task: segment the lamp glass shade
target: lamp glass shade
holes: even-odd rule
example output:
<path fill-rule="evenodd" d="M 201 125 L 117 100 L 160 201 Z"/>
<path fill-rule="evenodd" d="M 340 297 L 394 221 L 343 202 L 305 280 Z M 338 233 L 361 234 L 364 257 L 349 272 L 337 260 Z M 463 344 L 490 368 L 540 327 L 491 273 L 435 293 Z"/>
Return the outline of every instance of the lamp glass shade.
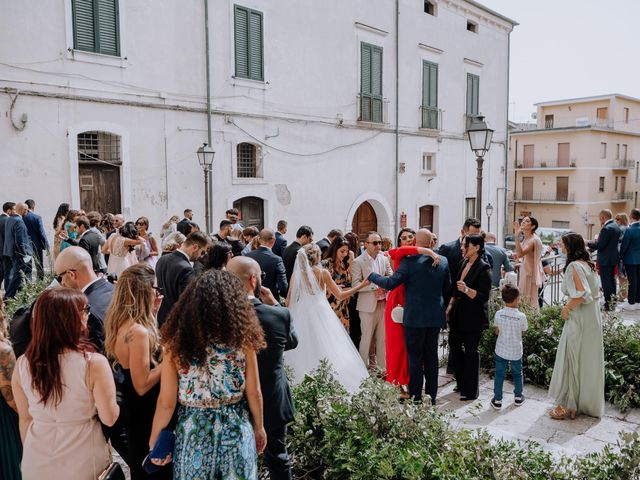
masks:
<path fill-rule="evenodd" d="M 199 163 L 201 167 L 209 167 L 213 164 L 213 160 L 215 155 L 215 151 L 211 147 L 204 143 L 197 151 L 197 155 Z"/>
<path fill-rule="evenodd" d="M 491 216 L 494 210 L 494 207 L 489 203 L 485 208 L 486 214 L 487 216 Z"/>
<path fill-rule="evenodd" d="M 467 132 L 471 149 L 477 157 L 483 157 L 490 148 L 494 130 L 488 127 L 481 115 L 473 118 Z"/>

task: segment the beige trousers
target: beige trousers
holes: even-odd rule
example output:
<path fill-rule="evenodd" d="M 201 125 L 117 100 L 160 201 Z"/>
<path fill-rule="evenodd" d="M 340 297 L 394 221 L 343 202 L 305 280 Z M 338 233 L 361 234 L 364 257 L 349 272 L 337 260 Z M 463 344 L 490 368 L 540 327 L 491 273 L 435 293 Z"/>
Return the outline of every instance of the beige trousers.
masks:
<path fill-rule="evenodd" d="M 374 312 L 365 312 L 359 311 L 361 326 L 361 338 L 359 348 L 359 352 L 366 366 L 369 366 L 369 354 L 372 343 L 375 341 L 375 350 L 377 367 L 384 371 L 386 367 L 385 348 L 385 329 L 384 318 L 386 301 L 378 301 Z"/>

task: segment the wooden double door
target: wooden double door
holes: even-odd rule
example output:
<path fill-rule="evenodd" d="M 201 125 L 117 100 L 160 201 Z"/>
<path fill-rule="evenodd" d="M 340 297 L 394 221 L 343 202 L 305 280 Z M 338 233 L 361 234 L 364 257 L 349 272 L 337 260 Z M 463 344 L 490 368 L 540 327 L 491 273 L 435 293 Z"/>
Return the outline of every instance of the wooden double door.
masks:
<path fill-rule="evenodd" d="M 241 223 L 246 227 L 253 226 L 260 230 L 264 228 L 264 203 L 263 199 L 256 197 L 244 197 L 237 200 L 233 203 L 233 207 L 239 210 Z"/>

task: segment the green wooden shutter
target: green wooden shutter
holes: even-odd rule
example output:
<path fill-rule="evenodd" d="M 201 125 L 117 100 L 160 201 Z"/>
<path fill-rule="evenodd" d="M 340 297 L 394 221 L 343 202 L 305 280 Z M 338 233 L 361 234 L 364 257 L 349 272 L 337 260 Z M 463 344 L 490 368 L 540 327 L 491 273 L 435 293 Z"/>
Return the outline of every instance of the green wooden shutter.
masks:
<path fill-rule="evenodd" d="M 96 52 L 95 29 L 93 0 L 73 0 L 72 4 L 72 8 L 74 35 L 74 49 L 93 52 Z"/>
<path fill-rule="evenodd" d="M 361 43 L 361 94 L 360 119 L 364 121 L 383 122 L 383 99 L 382 95 L 383 89 L 382 77 L 383 73 L 383 48 L 364 43 Z"/>
<path fill-rule="evenodd" d="M 438 105 L 437 101 L 438 87 L 438 65 L 430 62 L 424 61 L 423 64 L 423 80 L 422 103 L 422 128 L 429 128 L 434 129 L 438 128 Z"/>
<path fill-rule="evenodd" d="M 261 12 L 251 11 L 249 13 L 249 65 L 249 78 L 256 80 L 263 80 L 263 20 Z"/>
<path fill-rule="evenodd" d="M 471 74 L 467 74 L 467 107 L 466 109 L 467 115 L 477 115 L 479 112 L 479 76 Z"/>
<path fill-rule="evenodd" d="M 98 21 L 97 35 L 98 53 L 115 56 L 119 56 L 119 41 L 118 0 L 97 0 L 96 4 Z"/>
<path fill-rule="evenodd" d="M 235 5 L 234 10 L 235 38 L 235 75 L 239 77 L 249 78 L 249 56 L 248 45 L 249 13 L 246 9 Z"/>
<path fill-rule="evenodd" d="M 263 81 L 264 77 L 263 42 L 263 16 L 262 12 L 235 5 L 234 10 L 235 46 L 235 76 L 240 77 Z"/>

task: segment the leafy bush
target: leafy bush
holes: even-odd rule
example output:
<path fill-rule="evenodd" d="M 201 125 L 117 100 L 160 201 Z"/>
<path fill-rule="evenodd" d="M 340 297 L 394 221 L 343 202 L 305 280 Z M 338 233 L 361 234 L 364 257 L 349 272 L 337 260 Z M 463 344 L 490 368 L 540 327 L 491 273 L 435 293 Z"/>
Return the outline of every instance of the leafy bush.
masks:
<path fill-rule="evenodd" d="M 8 300 L 5 305 L 8 320 L 11 319 L 16 310 L 22 307 L 28 307 L 35 301 L 38 296 L 53 280 L 53 275 L 45 273 L 43 280 L 37 280 L 32 282 L 25 280 L 22 287 L 13 299 Z"/>
<path fill-rule="evenodd" d="M 373 378 L 366 381 L 357 394 L 350 396 L 336 381 L 326 362 L 293 389 L 297 412 L 294 422 L 289 427 L 288 439 L 295 479 L 348 479 L 359 480 L 378 479 L 401 480 L 474 478 L 479 479 L 564 479 L 582 478 L 609 479 L 637 478 L 640 471 L 640 442 L 637 433 L 621 438 L 618 453 L 611 448 L 581 457 L 565 457 L 551 454 L 535 442 L 520 443 L 494 439 L 485 430 L 470 430 L 453 427 L 450 415 L 426 406 L 409 403 L 399 404 L 396 398 L 397 391 L 386 382 Z M 269 478 L 263 465 L 260 478 Z"/>
<path fill-rule="evenodd" d="M 605 365 L 605 397 L 622 411 L 635 407 L 640 407 L 640 342 L 640 326 L 636 324 L 631 326 L 624 325 L 616 314 L 603 313 L 603 334 Z M 521 308 L 527 316 L 529 327 L 523 338 L 523 370 L 525 381 L 544 387 L 549 386 L 555 360 L 556 352 L 564 322 L 561 316 L 562 304 L 543 307 L 539 313 L 525 305 Z M 492 376 L 494 372 L 494 354 L 496 338 L 492 327 L 484 333 L 480 345 L 481 367 Z M 501 307 L 497 301 L 490 306 L 493 312 Z"/>

